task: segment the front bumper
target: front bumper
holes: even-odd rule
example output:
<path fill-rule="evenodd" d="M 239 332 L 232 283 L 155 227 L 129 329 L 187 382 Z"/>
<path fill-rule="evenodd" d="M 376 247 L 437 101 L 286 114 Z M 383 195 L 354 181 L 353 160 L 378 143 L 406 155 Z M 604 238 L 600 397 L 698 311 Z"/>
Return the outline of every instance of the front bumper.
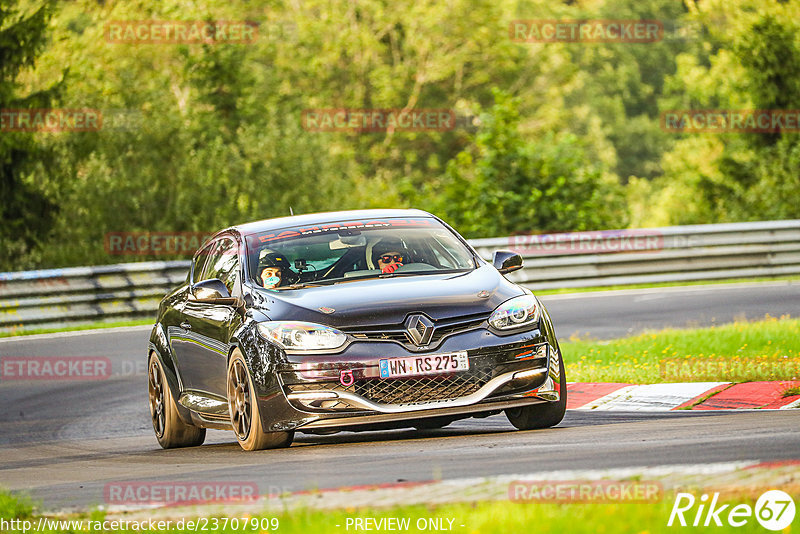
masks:
<path fill-rule="evenodd" d="M 431 375 L 409 378 L 381 379 L 377 371 L 380 359 L 416 356 L 398 343 L 387 341 L 352 342 L 343 352 L 333 355 L 285 355 L 285 363 L 276 367 L 275 387 L 258 393 L 263 426 L 269 431 L 338 429 L 353 429 L 367 425 L 410 426 L 410 422 L 431 417 L 464 417 L 526 405 L 559 401 L 559 345 L 549 332 L 539 329 L 516 334 L 500 336 L 483 327 L 449 337 L 433 352 L 437 354 L 466 351 L 470 362 L 469 370 L 447 375 Z"/>

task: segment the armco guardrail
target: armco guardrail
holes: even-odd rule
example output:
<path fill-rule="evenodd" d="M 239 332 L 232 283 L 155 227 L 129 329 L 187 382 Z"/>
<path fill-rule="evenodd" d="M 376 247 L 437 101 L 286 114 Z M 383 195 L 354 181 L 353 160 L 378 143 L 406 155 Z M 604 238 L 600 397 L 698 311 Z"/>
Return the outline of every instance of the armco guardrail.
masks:
<path fill-rule="evenodd" d="M 83 267 L 4 273 L 0 273 L 0 332 L 62 327 L 97 322 L 153 317 L 159 302 L 166 292 L 186 279 L 190 261 L 171 261 L 167 262 L 144 262 L 92 267 Z"/>
<path fill-rule="evenodd" d="M 537 235 L 473 240 L 472 244 L 483 257 L 489 258 L 494 249 L 506 248 L 520 252 L 525 259 L 524 269 L 508 275 L 510 279 L 534 289 L 570 288 L 664 282 L 697 281 L 718 279 L 792 275 L 800 273 L 800 220 L 664 227 L 648 229 Z"/>
<path fill-rule="evenodd" d="M 530 235 L 471 240 L 471 244 L 488 260 L 495 249 L 509 249 L 519 251 L 525 259 L 525 268 L 507 276 L 533 289 L 570 288 L 661 282 L 670 282 L 791 275 L 800 274 L 800 220 L 667 227 L 648 229 Z M 0 273 L 0 331 L 41 329 L 101 321 L 154 317 L 158 302 L 169 289 L 178 285 L 186 278 L 189 261 L 152 262 L 20 272 Z"/>

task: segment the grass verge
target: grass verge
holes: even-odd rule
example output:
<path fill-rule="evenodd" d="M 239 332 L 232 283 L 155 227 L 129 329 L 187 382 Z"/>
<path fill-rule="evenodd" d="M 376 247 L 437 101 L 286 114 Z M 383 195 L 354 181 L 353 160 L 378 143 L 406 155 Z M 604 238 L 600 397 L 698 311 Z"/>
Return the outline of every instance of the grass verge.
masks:
<path fill-rule="evenodd" d="M 642 383 L 716 381 L 800 380 L 800 320 L 783 317 L 779 319 L 767 316 L 763 321 L 741 322 L 695 329 L 670 329 L 607 341 L 571 340 L 561 344 L 568 380 L 578 382 L 619 382 Z"/>
<path fill-rule="evenodd" d="M 63 332 L 78 331 L 108 328 L 134 326 L 151 325 L 154 323 L 154 318 L 149 319 L 144 319 L 121 321 L 102 322 L 102 321 L 66 327 L 56 328 L 37 329 L 25 330 L 17 330 L 9 332 L 0 332 L 0 338 L 39 334 L 58 333 Z"/>
<path fill-rule="evenodd" d="M 798 395 L 800 395 L 800 386 L 796 387 L 794 387 L 786 389 L 783 393 L 783 397 L 788 397 Z"/>
<path fill-rule="evenodd" d="M 176 528 L 175 518 L 169 526 L 163 525 L 152 528 L 145 522 L 144 528 L 116 528 L 110 523 L 103 525 L 104 516 L 97 512 L 89 516 L 51 518 L 38 529 L 39 518 L 26 504 L 18 505 L 13 497 L 0 494 L 0 515 L 4 520 L 17 519 L 25 521 L 39 533 L 106 532 L 196 532 L 255 533 L 276 532 L 281 534 L 342 533 L 367 530 L 355 527 L 355 519 L 370 519 L 370 530 L 389 531 L 375 527 L 381 519 L 396 518 L 408 527 L 391 530 L 411 532 L 445 531 L 468 534 L 504 534 L 531 531 L 532 526 L 537 533 L 658 533 L 675 532 L 680 526 L 667 527 L 675 496 L 667 494 L 663 500 L 655 503 L 604 503 L 582 504 L 533 503 L 504 501 L 485 501 L 434 506 L 401 506 L 377 509 L 307 510 L 291 511 L 272 516 L 239 518 L 234 527 L 233 518 L 229 518 L 225 529 L 225 518 L 201 518 L 199 528 L 192 528 L 185 521 L 182 528 Z M 729 526 L 691 527 L 692 532 L 765 532 L 752 515 L 744 526 L 735 528 Z M 724 503 L 755 505 L 751 497 L 745 497 Z M 691 525 L 697 507 L 685 515 Z M 82 521 L 81 523 L 58 525 L 55 521 Z M 4 528 L 4 532 L 23 532 L 22 528 L 16 529 Z M 198 520 L 192 519 L 194 527 Z M 93 525 L 99 528 L 87 529 Z"/>

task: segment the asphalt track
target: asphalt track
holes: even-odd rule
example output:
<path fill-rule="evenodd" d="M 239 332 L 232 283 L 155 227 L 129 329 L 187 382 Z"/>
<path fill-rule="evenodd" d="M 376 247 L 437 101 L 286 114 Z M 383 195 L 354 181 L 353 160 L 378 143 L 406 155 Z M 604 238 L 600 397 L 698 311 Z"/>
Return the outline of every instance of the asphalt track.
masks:
<path fill-rule="evenodd" d="M 148 329 L 139 327 L 109 331 L 81 332 L 0 340 L 0 356 L 104 356 L 112 361 L 112 377 L 94 381 L 2 381 L 0 389 L 0 486 L 40 498 L 47 509 L 102 505 L 104 485 L 124 481 L 206 481 L 253 482 L 265 493 L 354 485 L 544 472 L 563 469 L 589 469 L 750 460 L 770 461 L 800 459 L 800 410 L 761 412 L 668 413 L 569 412 L 563 423 L 554 429 L 517 433 L 503 416 L 459 421 L 442 430 L 423 432 L 409 430 L 312 436 L 298 434 L 291 449 L 243 453 L 230 432 L 210 431 L 204 447 L 162 451 L 154 439 L 147 409 L 145 350 Z M 650 328 L 719 324 L 735 319 L 800 314 L 800 284 L 780 283 L 625 291 L 606 293 L 543 297 L 561 338 L 574 334 L 602 338 L 621 336 Z"/>

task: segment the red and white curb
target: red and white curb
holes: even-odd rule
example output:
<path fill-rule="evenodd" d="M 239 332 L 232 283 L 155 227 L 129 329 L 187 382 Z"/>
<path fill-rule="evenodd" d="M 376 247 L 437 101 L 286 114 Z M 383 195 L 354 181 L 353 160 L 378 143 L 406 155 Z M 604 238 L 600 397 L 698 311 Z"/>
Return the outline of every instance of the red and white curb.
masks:
<path fill-rule="evenodd" d="M 567 384 L 568 398 L 567 408 L 578 410 L 635 411 L 665 411 L 681 409 L 705 410 L 756 409 L 783 409 L 800 408 L 800 395 L 783 397 L 783 392 L 790 388 L 800 386 L 800 381 L 769 381 L 740 383 L 718 382 L 668 383 L 641 385 L 622 383 L 571 383 Z"/>

